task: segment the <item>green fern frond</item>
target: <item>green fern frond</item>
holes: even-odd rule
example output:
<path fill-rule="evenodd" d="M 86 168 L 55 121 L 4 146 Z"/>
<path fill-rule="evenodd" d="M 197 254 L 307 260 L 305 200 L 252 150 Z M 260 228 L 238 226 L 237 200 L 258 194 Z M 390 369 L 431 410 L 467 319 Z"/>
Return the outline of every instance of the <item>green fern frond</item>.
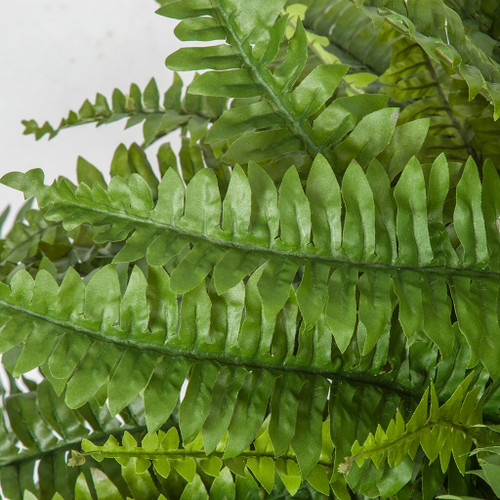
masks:
<path fill-rule="evenodd" d="M 469 102 L 468 89 L 464 80 L 448 75 L 441 65 L 432 60 L 419 44 L 408 38 L 404 38 L 393 43 L 391 62 L 391 66 L 379 79 L 386 86 L 383 91 L 389 95 L 402 109 L 400 116 L 400 123 L 414 122 L 418 118 L 430 117 L 431 123 L 429 131 L 419 156 L 422 160 L 432 162 L 440 152 L 445 152 L 450 161 L 464 162 L 471 154 L 479 165 L 487 158 L 498 164 L 496 140 L 500 127 L 494 120 L 485 100 L 481 95 Z M 399 172 L 390 172 L 391 178 Z"/>
<path fill-rule="evenodd" d="M 329 159 L 339 175 L 346 169 L 348 159 L 356 158 L 363 167 L 385 150 L 390 157 L 399 137 L 396 128 L 398 112 L 396 108 L 384 108 L 387 102 L 382 96 L 357 95 L 340 99 L 325 107 L 349 68 L 342 64 L 318 64 L 309 69 L 308 37 L 301 21 L 297 20 L 295 32 L 288 41 L 286 34 L 288 15 L 278 17 L 285 1 L 277 0 L 267 2 L 265 9 L 256 9 L 225 0 L 214 2 L 207 1 L 199 3 L 169 2 L 157 11 L 162 15 L 181 20 L 176 31 L 183 34 L 182 39 L 205 40 L 210 33 L 210 40 L 224 40 L 228 42 L 212 46 L 182 48 L 167 58 L 166 63 L 169 68 L 177 70 L 212 70 L 197 76 L 189 89 L 190 94 L 235 98 L 238 102 L 214 123 L 206 138 L 207 143 L 224 147 L 221 162 L 229 165 L 246 164 L 251 160 L 266 166 L 266 171 L 279 170 L 279 177 L 284 173 L 283 165 L 289 166 L 291 154 L 298 171 L 307 170 L 316 154 L 322 153 Z M 405 160 L 418 152 L 418 140 Z"/>
<path fill-rule="evenodd" d="M 141 474 L 152 466 L 155 472 L 167 481 L 171 471 L 177 471 L 188 483 L 192 483 L 201 472 L 212 477 L 221 479 L 212 483 L 209 494 L 216 494 L 211 488 L 219 489 L 221 482 L 234 484 L 234 476 L 248 477 L 252 474 L 268 494 L 275 488 L 275 470 L 290 495 L 295 495 L 301 486 L 302 481 L 297 459 L 291 448 L 280 459 L 276 457 L 265 423 L 251 448 L 242 451 L 237 458 L 230 458 L 224 450 L 227 444 L 227 438 L 210 454 L 205 453 L 201 433 L 192 442 L 181 448 L 179 444 L 179 435 L 176 428 L 172 427 L 166 432 L 162 431 L 146 435 L 139 446 L 133 436 L 129 432 L 124 433 L 121 446 L 112 435 L 104 445 L 99 446 L 86 439 L 82 443 L 83 453 L 74 450 L 68 465 L 77 466 L 84 464 L 86 457 L 90 456 L 99 462 L 106 458 L 114 459 L 123 466 L 127 466 L 132 459 L 135 463 L 136 473 Z M 323 494 L 328 495 L 330 490 L 329 481 L 332 467 L 331 456 L 333 449 L 329 433 L 329 421 L 323 422 L 323 437 L 322 454 L 318 463 L 307 479 L 308 483 Z"/>
<path fill-rule="evenodd" d="M 2 419 L 0 419 L 0 438 L 2 453 L 0 460 L 0 481 L 3 497 L 12 500 L 20 500 L 27 497 L 25 492 L 30 492 L 38 499 L 62 498 L 67 499 L 73 498 L 80 471 L 68 470 L 66 463 L 66 455 L 72 448 L 79 447 L 82 439 L 87 438 L 100 442 L 115 434 L 119 436 L 126 430 L 133 433 L 144 432 L 144 421 L 139 404 L 126 409 L 121 414 L 122 420 L 111 417 L 107 408 L 93 399 L 77 410 L 71 410 L 65 405 L 62 397 L 58 397 L 46 379 L 38 384 L 25 380 L 30 386 L 29 392 L 22 392 L 11 377 L 10 395 L 2 395 Z M 115 463 L 107 463 L 102 468 L 102 473 L 111 478 L 123 498 L 132 494 Z M 95 485 L 92 479 L 90 466 L 82 470 L 82 480 L 95 492 Z M 124 425 L 123 419 L 128 420 Z"/>
<path fill-rule="evenodd" d="M 477 22 L 469 22 L 466 27 L 458 13 L 454 10 L 455 4 L 449 6 L 442 0 L 353 0 L 356 5 L 372 6 L 378 9 L 378 14 L 372 13 L 376 23 L 383 19 L 420 45 L 432 59 L 443 63 L 466 81 L 469 88 L 469 99 L 474 98 L 479 92 L 494 106 L 493 116 L 496 121 L 500 116 L 500 65 L 492 51 L 496 45 L 496 40 L 481 32 Z M 479 32 L 480 36 L 475 35 Z"/>
<path fill-rule="evenodd" d="M 500 40 L 500 31 L 498 23 L 498 18 L 500 14 L 497 3 L 491 0 L 482 0 L 473 3 L 462 0 L 447 0 L 447 4 L 465 19 L 472 20 L 479 30 L 487 34 L 495 40 Z M 498 48 L 493 48 L 492 57 L 498 61 L 499 57 Z"/>
<path fill-rule="evenodd" d="M 225 108 L 225 99 L 198 99 L 196 103 L 191 99 L 187 101 L 182 99 L 182 80 L 175 73 L 172 85 L 165 93 L 162 100 L 155 80 L 151 79 L 143 92 L 135 83 L 131 85 L 129 93 L 125 94 L 119 90 L 115 89 L 110 103 L 102 94 L 97 94 L 93 105 L 88 99 L 83 103 L 78 112 L 70 111 L 68 117 L 61 120 L 60 124 L 56 128 L 46 121 L 41 127 L 35 120 L 27 120 L 23 121 L 25 135 L 33 134 L 38 141 L 47 134 L 50 140 L 57 135 L 60 131 L 70 127 L 92 123 L 98 126 L 120 120 L 127 119 L 126 128 L 143 123 L 143 130 L 144 142 L 146 146 L 169 133 L 197 120 L 205 122 L 218 118 Z"/>
<path fill-rule="evenodd" d="M 379 164 L 372 162 L 366 175 L 355 161 L 348 167 L 340 190 L 328 164 L 319 156 L 313 165 L 304 193 L 295 169 L 290 169 L 284 177 L 278 193 L 270 179 L 258 165 L 250 164 L 248 178 L 238 166 L 234 169 L 225 198 L 221 200 L 215 176 L 208 168 L 199 171 L 185 189 L 175 171 L 167 171 L 158 188 L 158 201 L 154 203 L 150 188 L 145 180 L 133 173 L 126 184 L 120 177 L 113 177 L 107 191 L 96 185 L 91 189 L 83 183 L 75 190 L 64 179 L 44 187 L 42 171 L 8 174 L 1 182 L 25 191 L 26 197 L 35 194 L 40 205 L 47 208 L 46 219 L 61 222 L 68 231 L 90 222 L 94 225 L 96 242 L 127 241 L 113 262 L 132 262 L 145 258 L 150 266 L 168 265 L 173 293 L 193 294 L 213 272 L 213 286 L 219 295 L 228 292 L 250 275 L 247 287 L 257 284 L 255 291 L 262 301 L 266 321 L 274 321 L 289 299 L 297 302 L 307 330 L 318 323 L 331 334 L 340 351 L 345 351 L 355 332 L 363 355 L 370 352 L 391 320 L 395 306 L 399 305 L 399 320 L 410 343 L 426 334 L 446 354 L 453 347 L 452 304 L 462 332 L 471 346 L 473 363 L 480 359 L 493 377 L 498 377 L 499 335 L 496 308 L 499 266 L 498 200 L 494 191 L 500 182 L 496 170 L 488 165 L 484 168 L 488 182 L 481 185 L 474 162 L 469 160 L 457 185 L 453 218 L 458 243 L 453 244 L 442 218 L 443 204 L 448 195 L 448 167 L 444 157 L 438 158 L 430 170 L 426 184 L 422 168 L 415 158 L 406 164 L 392 195 L 387 174 Z"/>
<path fill-rule="evenodd" d="M 292 445 L 304 478 L 318 462 L 322 447 L 320 430 L 329 384 L 327 378 L 335 376 L 327 362 L 328 354 L 317 352 L 311 365 L 300 361 L 311 347 L 303 345 L 294 363 L 293 343 L 296 308 L 291 305 L 282 314 L 279 323 L 265 322 L 261 343 L 253 355 L 242 350 L 255 340 L 255 332 L 238 332 L 244 297 L 244 287 L 240 286 L 217 299 L 215 295 L 208 296 L 203 285 L 184 296 L 179 308 L 176 296 L 170 289 L 168 275 L 160 268 L 150 268 L 147 280 L 139 269 L 135 267 L 122 298 L 118 274 L 111 265 L 88 277 L 86 286 L 71 268 L 59 286 L 48 272 L 40 271 L 34 281 L 26 271 L 16 272 L 10 286 L 3 285 L 1 304 L 3 329 L 0 338 L 0 351 L 5 353 L 3 363 L 15 377 L 42 365 L 60 395 L 65 389 L 65 403 L 71 408 L 79 408 L 102 390 L 106 394 L 112 414 L 118 413 L 144 391 L 146 423 L 150 431 L 155 431 L 168 419 L 178 402 L 183 381 L 189 378 L 186 395 L 179 407 L 180 428 L 186 444 L 202 430 L 205 452 L 212 453 L 227 430 L 229 434 L 226 455 L 235 456 L 251 444 L 265 418 L 269 400 L 271 404 L 270 436 L 278 456 Z M 251 310 L 256 299 L 255 284 L 248 284 L 247 317 L 242 328 L 247 331 L 257 318 Z M 287 415 L 291 405 L 296 407 L 296 415 Z M 230 337 L 221 329 L 227 321 Z M 287 399 L 287 411 L 281 408 Z M 349 381 L 349 373 L 342 377 Z M 256 312 L 262 317 L 261 307 Z"/>
<path fill-rule="evenodd" d="M 378 468 L 387 461 L 390 467 L 397 467 L 408 454 L 413 460 L 420 446 L 431 463 L 439 457 L 442 471 L 446 472 L 452 454 L 460 473 L 464 474 L 467 460 L 473 443 L 477 446 L 480 433 L 475 426 L 481 423 L 482 411 L 478 398 L 481 388 L 477 387 L 471 391 L 467 392 L 470 381 L 468 377 L 444 404 L 440 406 L 437 397 L 434 386 L 427 390 L 410 420 L 405 424 L 403 417 L 397 412 L 395 419 L 390 422 L 386 431 L 379 425 L 375 434 L 370 433 L 362 445 L 357 441 L 353 444 L 350 455 L 338 470 L 348 475 L 354 462 L 361 467 L 366 459 L 371 459 Z"/>
<path fill-rule="evenodd" d="M 306 4 L 307 8 L 304 20 L 304 26 L 313 32 L 327 37 L 331 44 L 326 48 L 332 53 L 343 63 L 349 65 L 351 70 L 359 72 L 368 72 L 379 76 L 386 71 L 390 64 L 391 45 L 396 32 L 388 28 L 387 23 L 379 26 L 373 26 L 372 20 L 365 9 L 355 5 L 349 0 L 302 0 L 301 3 Z"/>

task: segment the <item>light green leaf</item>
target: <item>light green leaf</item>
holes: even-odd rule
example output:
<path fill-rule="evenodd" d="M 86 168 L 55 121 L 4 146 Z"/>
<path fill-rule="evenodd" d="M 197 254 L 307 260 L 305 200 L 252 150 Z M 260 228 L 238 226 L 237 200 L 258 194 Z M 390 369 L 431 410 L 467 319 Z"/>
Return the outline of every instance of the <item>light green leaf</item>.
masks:
<path fill-rule="evenodd" d="M 463 246 L 465 255 L 464 260 L 465 266 L 482 265 L 488 260 L 488 255 L 485 225 L 481 207 L 481 185 L 478 173 L 477 168 L 472 158 L 469 158 L 464 168 L 463 174 L 457 186 L 457 198 L 455 210 L 453 218 L 457 234 Z"/>
<path fill-rule="evenodd" d="M 347 169 L 343 178 L 342 189 L 342 195 L 346 209 L 342 246 L 348 256 L 354 260 L 368 260 L 375 253 L 375 208 L 373 196 L 370 186 L 364 173 L 359 164 L 354 160 Z"/>
<path fill-rule="evenodd" d="M 306 187 L 306 195 L 309 201 L 311 209 L 311 220 L 314 246 L 320 250 L 333 254 L 338 253 L 340 249 L 342 240 L 341 225 L 341 217 L 342 209 L 340 192 L 340 188 L 331 167 L 323 156 L 318 155 L 315 159 L 311 167 Z"/>
<path fill-rule="evenodd" d="M 169 69 L 179 71 L 185 71 L 205 69 L 214 69 L 219 70 L 237 68 L 241 67 L 241 61 L 234 53 L 230 45 L 224 44 L 218 46 L 181 48 L 166 58 L 165 64 Z"/>
<path fill-rule="evenodd" d="M 399 248 L 399 260 L 408 264 L 422 266 L 430 263 L 434 257 L 430 241 L 427 219 L 427 204 L 424 178 L 421 165 L 414 156 L 406 165 L 394 190 L 394 196 L 398 207 L 397 216 L 397 229 Z"/>
<path fill-rule="evenodd" d="M 234 69 L 221 72 L 209 71 L 197 76 L 189 88 L 189 93 L 197 95 L 203 95 L 217 97 L 227 97 L 244 98 L 260 96 L 262 93 L 259 87 L 255 85 L 249 73 L 246 69 Z"/>
<path fill-rule="evenodd" d="M 395 130 L 399 112 L 398 108 L 385 108 L 371 113 L 364 116 L 351 133 L 342 143 L 333 150 L 333 164 L 336 172 L 340 173 L 344 171 L 352 159 L 355 159 L 363 168 L 367 166 L 371 160 L 383 151 L 389 144 L 393 136 Z"/>
<path fill-rule="evenodd" d="M 288 245 L 292 248 L 305 250 L 310 241 L 311 229 L 311 219 L 309 203 L 307 198 L 303 191 L 299 177 L 295 168 L 291 167 L 284 175 L 279 189 L 278 206 L 280 218 L 280 235 L 282 242 Z"/>
<path fill-rule="evenodd" d="M 347 71 L 348 67 L 344 65 L 321 65 L 314 68 L 300 83 L 293 91 L 290 96 L 298 117 L 307 117 L 317 112 L 325 103 L 330 98 Z"/>
<path fill-rule="evenodd" d="M 306 63 L 308 54 L 308 45 L 306 32 L 301 21 L 298 21 L 295 32 L 291 39 L 289 41 L 287 54 L 284 61 L 274 72 L 274 78 L 279 86 L 280 92 L 285 92 L 290 90 L 300 75 Z"/>
<path fill-rule="evenodd" d="M 193 480 L 189 482 L 189 483 L 183 491 L 180 500 L 191 500 L 193 499 L 206 500 L 210 499 L 203 483 L 201 479 L 198 475 L 195 475 Z M 177 465 L 178 461 L 173 463 Z"/>

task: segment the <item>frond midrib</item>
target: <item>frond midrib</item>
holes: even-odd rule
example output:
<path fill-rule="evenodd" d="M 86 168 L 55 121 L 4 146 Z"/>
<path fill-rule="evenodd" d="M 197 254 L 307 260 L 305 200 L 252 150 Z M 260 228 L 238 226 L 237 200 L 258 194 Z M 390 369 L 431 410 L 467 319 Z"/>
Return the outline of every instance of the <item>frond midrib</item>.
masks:
<path fill-rule="evenodd" d="M 223 353 L 212 353 L 201 350 L 191 350 L 165 345 L 156 345 L 128 338 L 108 335 L 103 332 L 31 311 L 23 307 L 11 304 L 0 298 L 0 308 L 7 308 L 34 318 L 54 325 L 65 330 L 83 334 L 95 340 L 108 343 L 128 349 L 134 349 L 142 352 L 146 351 L 153 352 L 169 357 L 181 357 L 201 361 L 213 361 L 223 365 L 288 373 L 292 372 L 304 375 L 314 375 L 346 382 L 350 384 L 371 385 L 394 393 L 405 399 L 419 401 L 424 393 L 399 383 L 388 380 L 390 373 L 379 376 L 364 372 L 348 371 L 329 371 L 325 369 L 311 367 L 309 364 L 276 365 L 260 362 L 256 359 L 245 359 L 240 356 L 233 356 Z M 500 419 L 497 414 L 483 413 L 489 422 L 500 423 Z"/>
<path fill-rule="evenodd" d="M 237 51 L 237 55 L 241 58 L 255 82 L 261 86 L 265 90 L 266 96 L 274 107 L 274 111 L 283 118 L 293 134 L 297 136 L 303 143 L 308 153 L 314 158 L 319 152 L 319 147 L 310 136 L 299 121 L 294 118 L 292 113 L 280 97 L 271 86 L 264 75 L 260 70 L 259 66 L 255 65 L 246 49 L 231 25 L 231 19 L 218 0 L 210 0 L 212 4 L 218 4 L 214 10 L 217 17 L 221 16 L 225 23 L 219 22 L 221 28 L 226 31 L 231 38 Z"/>
<path fill-rule="evenodd" d="M 4 456 L 0 457 L 0 470 L 4 467 L 17 466 L 27 462 L 40 459 L 47 456 L 69 450 L 76 445 L 80 445 L 83 439 L 91 439 L 95 441 L 105 441 L 110 435 L 117 436 L 121 436 L 126 430 L 132 434 L 146 431 L 146 425 L 139 426 L 141 425 L 130 426 L 126 424 L 122 424 L 119 431 L 111 432 L 102 431 L 64 441 L 64 443 L 58 442 L 56 446 L 47 448 L 42 450 L 38 449 L 33 453 L 29 453 L 29 450 L 22 450 L 20 454 L 10 460 L 8 455 L 7 457 Z"/>
<path fill-rule="evenodd" d="M 400 263 L 368 262 L 353 261 L 336 257 L 330 257 L 298 251 L 293 252 L 275 248 L 266 248 L 222 239 L 196 232 L 160 221 L 135 214 L 102 204 L 102 206 L 110 209 L 110 211 L 102 210 L 86 205 L 81 205 L 77 203 L 64 200 L 64 206 L 77 208 L 107 216 L 111 215 L 128 222 L 132 222 L 140 226 L 148 226 L 157 231 L 158 229 L 175 233 L 193 240 L 204 241 L 221 248 L 233 249 L 287 259 L 293 259 L 305 262 L 316 262 L 330 265 L 334 267 L 344 267 L 356 269 L 362 272 L 367 271 L 380 271 L 395 274 L 402 271 L 407 271 L 424 274 L 436 275 L 455 278 L 465 277 L 486 280 L 498 281 L 500 277 L 500 271 L 474 269 L 440 265 L 413 266 Z M 96 202 L 82 196 L 81 198 L 86 199 L 95 204 Z"/>
<path fill-rule="evenodd" d="M 368 384 L 378 386 L 396 393 L 405 398 L 416 399 L 421 398 L 421 394 L 414 390 L 397 383 L 392 383 L 379 377 L 365 373 L 346 371 L 329 371 L 325 369 L 311 367 L 309 364 L 302 364 L 296 363 L 289 365 L 280 365 L 261 362 L 257 359 L 246 359 L 239 356 L 231 356 L 225 353 L 213 353 L 201 350 L 189 350 L 167 345 L 157 345 L 129 338 L 109 335 L 104 332 L 38 313 L 17 305 L 11 304 L 0 298 L 0 309 L 5 308 L 30 316 L 36 320 L 43 321 L 65 330 L 79 333 L 98 341 L 112 344 L 125 349 L 135 349 L 142 352 L 147 351 L 170 357 L 179 357 L 191 359 L 198 361 L 214 361 L 222 365 L 241 366 L 251 369 L 262 369 L 270 371 L 287 372 L 292 372 L 304 375 L 318 375 L 326 378 L 343 380 L 350 383 Z"/>
<path fill-rule="evenodd" d="M 152 451 L 137 447 L 132 449 L 123 449 L 101 450 L 92 451 L 81 453 L 81 455 L 88 456 L 100 455 L 106 458 L 113 454 L 113 458 L 118 457 L 142 458 L 149 460 L 154 460 L 161 457 L 169 457 L 173 459 L 178 458 L 193 458 L 204 459 L 212 457 L 217 457 L 223 459 L 225 451 L 213 451 L 207 455 L 204 450 L 179 449 L 159 449 Z M 238 458 L 248 459 L 249 458 L 270 458 L 274 461 L 277 457 L 282 460 L 290 460 L 298 464 L 297 456 L 289 453 L 276 457 L 275 453 L 269 451 L 247 450 L 238 454 Z M 333 466 L 333 461 L 321 459 L 316 463 L 331 469 Z"/>

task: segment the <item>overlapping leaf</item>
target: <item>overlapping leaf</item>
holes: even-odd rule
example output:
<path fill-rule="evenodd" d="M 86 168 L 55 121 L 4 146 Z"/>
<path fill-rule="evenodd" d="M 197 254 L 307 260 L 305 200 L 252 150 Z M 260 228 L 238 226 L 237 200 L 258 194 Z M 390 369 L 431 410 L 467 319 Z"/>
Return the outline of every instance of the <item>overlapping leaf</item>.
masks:
<path fill-rule="evenodd" d="M 328 49 L 343 63 L 349 65 L 352 70 L 380 75 L 388 69 L 390 62 L 391 45 L 394 34 L 389 31 L 385 25 L 374 27 L 371 19 L 367 13 L 349 0 L 313 0 L 301 2 L 307 4 L 304 26 L 315 33 L 328 37 L 331 43 Z"/>
<path fill-rule="evenodd" d="M 465 25 L 455 8 L 455 2 L 450 6 L 444 0 L 354 0 L 354 4 L 378 7 L 378 14 L 372 12 L 375 22 L 386 19 L 397 29 L 419 44 L 433 60 L 443 62 L 466 81 L 469 88 L 469 99 L 474 98 L 479 92 L 493 105 L 495 121 L 500 115 L 500 67 L 494 47 L 498 46 L 495 39 L 480 31 L 480 24 L 475 20 Z"/>
<path fill-rule="evenodd" d="M 467 378 L 443 405 L 439 406 L 437 397 L 433 384 L 430 392 L 427 391 L 407 424 L 398 412 L 385 431 L 379 424 L 375 433 L 370 433 L 362 445 L 357 441 L 352 445 L 351 454 L 340 467 L 341 472 L 348 473 L 355 461 L 358 466 L 363 466 L 366 459 L 371 459 L 378 468 L 386 461 L 394 469 L 401 464 L 408 454 L 413 461 L 419 448 L 422 448 L 430 462 L 439 458 L 442 471 L 446 472 L 452 455 L 459 470 L 464 473 L 467 459 L 474 442 L 479 441 L 481 430 L 474 427 L 481 423 L 481 407 L 478 400 L 481 388 L 477 387 L 472 391 L 466 392 L 471 380 Z"/>
<path fill-rule="evenodd" d="M 458 256 L 438 225 L 426 223 L 427 200 L 439 199 L 433 180 L 426 189 L 420 165 L 414 159 L 407 165 L 395 189 L 396 214 L 375 215 L 380 202 L 373 194 L 369 183 L 389 182 L 383 168 L 372 165 L 367 176 L 355 162 L 347 169 L 341 191 L 330 168 L 320 156 L 315 162 L 304 193 L 294 168 L 287 173 L 278 192 L 263 170 L 251 163 L 248 176 L 236 167 L 223 203 L 213 173 L 206 169 L 197 173 L 185 190 L 175 171 L 168 170 L 158 188 L 158 199 L 155 205 L 149 185 L 135 173 L 127 181 L 116 175 L 106 190 L 97 183 L 91 189 L 83 183 L 76 189 L 62 179 L 46 188 L 40 171 L 8 175 L 3 181 L 36 195 L 48 219 L 60 220 L 67 230 L 92 222 L 99 241 L 128 239 L 114 261 L 124 263 L 145 258 L 150 265 L 145 274 L 137 266 L 124 281 L 112 266 L 103 267 L 84 282 L 70 269 L 59 286 L 47 271 L 40 271 L 34 281 L 26 271 L 19 271 L 1 291 L 3 329 L 0 338 L 5 364 L 16 376 L 46 363 L 69 407 L 81 407 L 101 389 L 106 391 L 112 414 L 120 411 L 144 391 L 147 426 L 153 432 L 166 421 L 177 405 L 183 380 L 189 379 L 186 395 L 179 407 L 180 427 L 185 444 L 202 431 L 206 453 L 214 450 L 228 429 L 228 448 L 234 456 L 250 445 L 259 430 L 270 402 L 270 438 L 278 456 L 292 446 L 304 479 L 316 465 L 321 451 L 320 428 L 331 378 L 340 378 L 350 384 L 363 379 L 374 385 L 377 399 L 392 394 L 397 405 L 402 395 L 412 403 L 411 388 L 402 386 L 397 378 L 404 364 L 389 355 L 389 338 L 394 307 L 399 300 L 399 319 L 406 337 L 417 346 L 425 334 L 446 353 L 452 350 L 455 332 L 451 327 L 450 289 L 459 324 L 471 347 L 474 364 L 479 357 L 491 374 L 496 377 L 496 308 L 477 304 L 469 288 L 481 286 L 481 297 L 498 293 L 497 269 L 487 253 L 498 245 L 498 235 L 486 231 L 480 205 L 494 202 L 486 188 L 482 196 L 475 166 L 469 162 L 457 189 L 455 226 L 462 245 L 463 258 Z M 422 311 L 442 308 L 448 315 L 420 315 L 421 324 L 404 309 L 420 305 L 411 297 L 419 297 Z M 338 306 L 354 311 L 339 325 Z M 357 372 L 338 371 L 336 359 Z M 399 253 L 392 253 L 394 237 L 399 240 Z M 377 412 L 366 413 L 368 428 Z M 341 221 L 342 194 L 345 213 L 344 228 Z M 298 329 L 297 316 L 299 310 L 304 321 Z M 440 219 L 434 206 L 434 222 Z"/>
<path fill-rule="evenodd" d="M 254 286 L 266 321 L 274 322 L 289 300 L 297 301 L 307 329 L 318 323 L 331 332 L 337 346 L 343 352 L 355 336 L 364 355 L 370 352 L 389 323 L 396 305 L 403 330 L 410 343 L 424 335 L 436 343 L 443 353 L 449 353 L 453 347 L 452 306 L 460 327 L 471 347 L 473 360 L 480 359 L 494 378 L 498 376 L 499 337 L 496 304 L 498 289 L 498 236 L 495 187 L 498 183 L 498 173 L 488 165 L 486 171 L 492 182 L 482 187 L 473 161 L 469 159 L 456 189 L 454 226 L 460 244 L 454 249 L 441 214 L 449 183 L 446 160 L 439 158 L 432 167 L 427 185 L 420 164 L 413 158 L 405 167 L 391 198 L 388 176 L 379 164 L 372 162 L 366 175 L 355 161 L 348 167 L 340 189 L 328 164 L 319 156 L 311 171 L 304 194 L 295 169 L 288 170 L 278 192 L 267 174 L 255 164 L 250 164 L 248 176 L 235 167 L 224 201 L 220 196 L 215 175 L 208 169 L 199 171 L 185 189 L 175 171 L 168 170 L 158 187 L 158 201 L 154 203 L 150 188 L 140 176 L 132 175 L 127 184 L 119 177 L 113 178 L 107 191 L 96 185 L 91 189 L 83 183 L 76 190 L 62 180 L 49 187 L 43 186 L 41 171 L 35 170 L 25 174 L 7 174 L 3 182 L 35 195 L 41 205 L 48 208 L 47 220 L 61 221 L 67 230 L 85 223 L 94 224 L 96 242 L 128 240 L 114 262 L 130 262 L 145 258 L 151 266 L 166 265 L 171 275 L 171 289 L 178 294 L 202 293 L 205 278 L 209 275 L 219 296 L 241 285 L 241 280 L 251 276 L 246 287 Z M 295 296 L 292 283 L 300 283 Z"/>
<path fill-rule="evenodd" d="M 158 12 L 163 15 L 182 20 L 176 29 L 182 39 L 197 40 L 225 40 L 221 44 L 194 48 L 183 48 L 168 57 L 166 63 L 169 68 L 177 70 L 193 70 L 212 69 L 196 77 L 188 92 L 193 94 L 234 98 L 237 102 L 215 122 L 206 138 L 207 143 L 225 148 L 221 160 L 227 164 L 245 164 L 252 160 L 264 165 L 273 178 L 281 178 L 292 154 L 298 171 L 309 169 L 312 159 L 320 152 L 332 161 L 338 174 L 342 174 L 351 158 L 356 158 L 363 167 L 384 151 L 390 152 L 397 144 L 397 108 L 383 109 L 387 102 L 383 97 L 362 95 L 343 97 L 326 106 L 349 68 L 342 64 L 313 64 L 312 68 L 307 66 L 309 60 L 308 37 L 301 21 L 297 21 L 295 31 L 289 40 L 285 37 L 288 15 L 277 17 L 285 2 L 278 0 L 267 2 L 265 10 L 224 0 L 212 2 L 168 2 Z M 409 156 L 418 152 L 419 146 L 417 141 Z M 366 137 L 377 137 L 376 141 L 367 141 Z"/>
<path fill-rule="evenodd" d="M 87 438 L 102 442 L 115 432 L 119 436 L 126 430 L 135 433 L 143 433 L 145 428 L 142 405 L 136 403 L 122 412 L 121 418 L 113 418 L 105 406 L 93 399 L 77 410 L 71 410 L 65 405 L 62 397 L 58 397 L 46 379 L 38 384 L 25 380 L 29 387 L 29 392 L 20 391 L 11 378 L 10 394 L 2 396 L 2 407 L 3 417 L 0 422 L 0 437 L 2 452 L 0 464 L 0 482 L 4 499 L 19 500 L 26 497 L 27 492 L 42 500 L 55 498 L 68 500 L 74 497 L 78 482 L 85 484 L 95 494 L 96 483 L 92 477 L 90 465 L 79 471 L 68 469 L 66 462 L 66 455 L 70 449 L 80 446 L 82 439 Z M 116 490 L 124 497 L 132 493 L 116 464 L 106 463 L 101 469 Z M 127 420 L 124 425 L 123 418 Z"/>
<path fill-rule="evenodd" d="M 464 80 L 450 77 L 443 69 L 442 65 L 432 60 L 417 42 L 404 38 L 393 43 L 391 66 L 380 78 L 381 82 L 388 86 L 383 90 L 403 108 L 400 117 L 401 123 L 407 123 L 415 134 L 415 119 L 429 117 L 432 123 L 419 156 L 425 161 L 433 161 L 438 153 L 445 152 L 449 160 L 464 162 L 471 154 L 480 166 L 487 157 L 496 164 L 498 160 L 496 142 L 500 126 L 495 122 L 484 98 L 479 96 L 469 103 L 468 89 Z M 391 179 L 398 172 L 390 170 Z"/>
<path fill-rule="evenodd" d="M 328 378 L 336 375 L 326 353 L 316 352 L 307 341 L 294 356 L 296 304 L 290 303 L 280 314 L 279 321 L 267 321 L 263 318 L 262 305 L 254 304 L 258 299 L 255 283 L 238 286 L 221 296 L 210 290 L 208 295 L 203 284 L 183 296 L 180 305 L 171 289 L 167 273 L 160 268 L 150 268 L 146 279 L 138 267 L 134 268 L 122 297 L 118 274 L 112 266 L 106 266 L 90 277 L 86 285 L 71 268 L 59 286 L 48 272 L 40 271 L 34 281 L 26 271 L 17 271 L 10 286 L 3 285 L 1 304 L 3 326 L 0 343 L 4 364 L 15 377 L 42 365 L 59 395 L 65 390 L 64 401 L 71 408 L 79 408 L 101 391 L 107 398 L 112 415 L 120 412 L 141 393 L 144 398 L 146 423 L 150 432 L 158 429 L 170 416 L 178 403 L 183 383 L 188 378 L 187 392 L 179 407 L 179 420 L 184 443 L 188 443 L 202 430 L 205 452 L 212 452 L 228 430 L 226 455 L 234 457 L 249 446 L 258 433 L 271 403 L 270 437 L 279 457 L 292 445 L 304 480 L 319 461 L 322 446 L 320 429 L 329 386 Z M 260 339 L 248 331 L 259 318 L 264 324 Z M 248 304 L 245 320 L 239 331 L 244 302 Z M 314 352 L 312 365 L 306 363 Z M 377 377 L 367 375 L 376 385 Z M 295 415 L 290 413 L 290 405 L 295 408 Z M 311 337 L 309 331 L 301 342 Z M 331 343 L 330 335 L 323 343 Z"/>

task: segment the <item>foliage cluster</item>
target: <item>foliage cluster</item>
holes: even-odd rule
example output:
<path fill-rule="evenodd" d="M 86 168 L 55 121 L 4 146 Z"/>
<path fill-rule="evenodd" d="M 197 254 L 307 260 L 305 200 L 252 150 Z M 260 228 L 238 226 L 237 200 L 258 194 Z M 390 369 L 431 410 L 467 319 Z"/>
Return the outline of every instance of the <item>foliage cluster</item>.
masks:
<path fill-rule="evenodd" d="M 157 14 L 180 20 L 174 32 L 180 40 L 200 42 L 167 56 L 166 65 L 173 71 L 200 71 L 186 90 L 176 72 L 171 87 L 162 95 L 153 79 L 144 90 L 133 84 L 127 94 L 115 89 L 110 102 L 100 93 L 55 126 L 25 120 L 26 134 L 53 137 L 66 127 L 126 120 L 127 127 L 143 124 L 143 143 L 116 148 L 108 181 L 96 167 L 79 157 L 76 184 L 62 177 L 47 186 L 41 169 L 6 174 L 0 182 L 22 191 L 28 200 L 0 244 L 0 350 L 6 374 L 1 396 L 0 445 L 0 483 L 5 499 L 230 499 L 327 498 L 462 499 L 500 497 L 500 157 L 498 151 L 500 104 L 500 9 L 495 0 L 162 0 Z M 164 138 L 179 131 L 182 145 L 177 153 Z M 38 368 L 42 379 L 37 384 L 23 375 Z M 152 167 L 152 145 L 156 146 L 157 166 Z"/>

